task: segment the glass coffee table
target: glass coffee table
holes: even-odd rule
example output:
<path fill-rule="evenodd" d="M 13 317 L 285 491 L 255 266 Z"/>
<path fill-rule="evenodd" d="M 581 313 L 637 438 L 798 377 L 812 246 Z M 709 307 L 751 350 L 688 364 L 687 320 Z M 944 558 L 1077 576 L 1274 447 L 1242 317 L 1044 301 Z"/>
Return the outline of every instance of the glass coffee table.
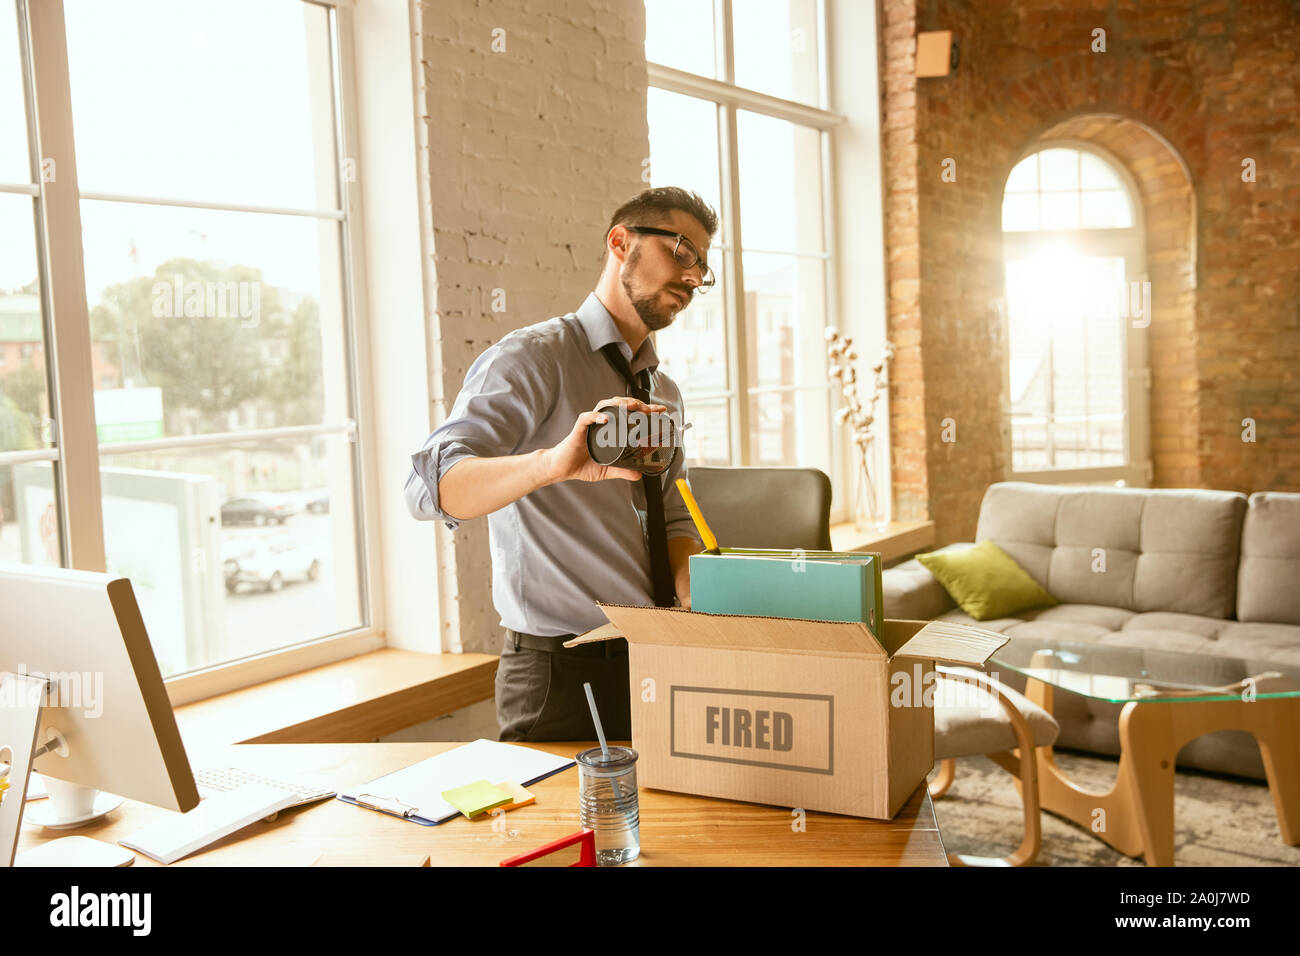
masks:
<path fill-rule="evenodd" d="M 1145 648 L 1012 637 L 986 665 L 987 672 L 1015 672 L 1026 677 L 1026 697 L 1052 713 L 1054 694 L 1067 693 L 1123 706 L 1118 724 L 1121 747 L 1117 780 L 1108 793 L 1087 791 L 1069 780 L 1057 765 L 1051 747 L 1039 748 L 1036 761 L 1041 807 L 1080 824 L 1126 856 L 1144 856 L 1148 865 L 1169 866 L 1174 863 L 1174 775 L 1176 754 L 1190 740 L 1216 731 L 1239 730 L 1253 734 L 1259 745 L 1284 844 L 1300 845 L 1300 667 L 1270 662 Z"/>

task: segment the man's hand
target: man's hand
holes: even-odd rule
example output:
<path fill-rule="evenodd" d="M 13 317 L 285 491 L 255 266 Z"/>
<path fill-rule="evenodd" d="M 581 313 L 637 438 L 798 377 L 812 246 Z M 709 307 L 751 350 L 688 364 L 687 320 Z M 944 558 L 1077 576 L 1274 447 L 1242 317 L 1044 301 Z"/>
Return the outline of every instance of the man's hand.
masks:
<path fill-rule="evenodd" d="M 586 435 L 588 426 L 604 424 L 608 417 L 593 410 L 580 415 L 569 435 L 560 443 L 544 452 L 544 468 L 548 484 L 574 479 L 586 481 L 597 481 L 615 478 L 630 480 L 641 480 L 641 473 L 627 468 L 600 465 L 591 458 L 587 448 Z M 624 406 L 629 412 L 660 413 L 668 411 L 665 405 L 643 403 L 631 397 L 620 396 L 610 398 L 598 403 L 597 408 L 612 405 Z"/>
<path fill-rule="evenodd" d="M 572 479 L 596 481 L 614 478 L 637 481 L 643 475 L 632 469 L 598 465 L 589 455 L 586 445 L 586 430 L 590 424 L 604 424 L 607 417 L 593 410 L 579 416 L 570 434 L 556 446 L 511 456 L 483 458 L 475 457 L 463 458 L 453 464 L 439 480 L 439 495 L 443 513 L 458 520 L 467 520 L 488 514 L 548 485 Z M 656 413 L 667 412 L 667 406 L 643 403 L 629 397 L 611 397 L 597 406 L 618 405 L 635 412 Z"/>
<path fill-rule="evenodd" d="M 691 555 L 701 552 L 703 548 L 695 539 L 687 537 L 670 538 L 667 543 L 671 568 L 673 572 L 676 594 L 681 607 L 689 609 L 691 605 L 689 569 L 689 559 Z"/>

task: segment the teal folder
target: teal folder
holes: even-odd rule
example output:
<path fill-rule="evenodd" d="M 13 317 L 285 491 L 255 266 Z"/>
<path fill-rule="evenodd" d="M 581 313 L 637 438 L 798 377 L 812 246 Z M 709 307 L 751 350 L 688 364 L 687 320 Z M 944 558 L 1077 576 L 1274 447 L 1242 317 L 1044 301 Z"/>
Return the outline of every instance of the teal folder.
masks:
<path fill-rule="evenodd" d="M 810 551 L 804 552 L 723 548 L 720 554 L 697 554 L 690 556 L 691 610 L 703 612 L 864 623 L 878 640 L 882 635 L 883 615 L 880 555 L 874 553 Z"/>

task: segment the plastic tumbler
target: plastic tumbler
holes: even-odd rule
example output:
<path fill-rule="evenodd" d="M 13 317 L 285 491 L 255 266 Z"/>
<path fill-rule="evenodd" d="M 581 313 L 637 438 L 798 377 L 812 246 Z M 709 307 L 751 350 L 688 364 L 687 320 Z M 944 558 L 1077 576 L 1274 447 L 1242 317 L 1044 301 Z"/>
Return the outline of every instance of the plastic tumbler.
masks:
<path fill-rule="evenodd" d="M 576 758 L 580 776 L 579 789 L 580 818 L 582 827 L 595 831 L 597 865 L 616 865 L 637 859 L 640 853 L 638 792 L 636 778 L 637 751 L 627 747 L 609 746 L 608 759 L 599 747 L 580 752 Z"/>

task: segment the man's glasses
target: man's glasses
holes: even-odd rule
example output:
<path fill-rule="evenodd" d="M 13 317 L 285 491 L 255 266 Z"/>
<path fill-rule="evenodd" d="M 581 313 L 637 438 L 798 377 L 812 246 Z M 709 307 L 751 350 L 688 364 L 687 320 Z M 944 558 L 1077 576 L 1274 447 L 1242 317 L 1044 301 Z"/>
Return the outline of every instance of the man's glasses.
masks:
<path fill-rule="evenodd" d="M 658 235 L 676 239 L 676 243 L 673 249 L 674 260 L 684 269 L 690 269 L 699 264 L 701 272 L 701 280 L 697 290 L 700 294 L 705 294 L 716 283 L 716 277 L 690 240 L 682 234 L 669 230 L 653 227 L 627 226 L 628 231 L 640 234 Z"/>

